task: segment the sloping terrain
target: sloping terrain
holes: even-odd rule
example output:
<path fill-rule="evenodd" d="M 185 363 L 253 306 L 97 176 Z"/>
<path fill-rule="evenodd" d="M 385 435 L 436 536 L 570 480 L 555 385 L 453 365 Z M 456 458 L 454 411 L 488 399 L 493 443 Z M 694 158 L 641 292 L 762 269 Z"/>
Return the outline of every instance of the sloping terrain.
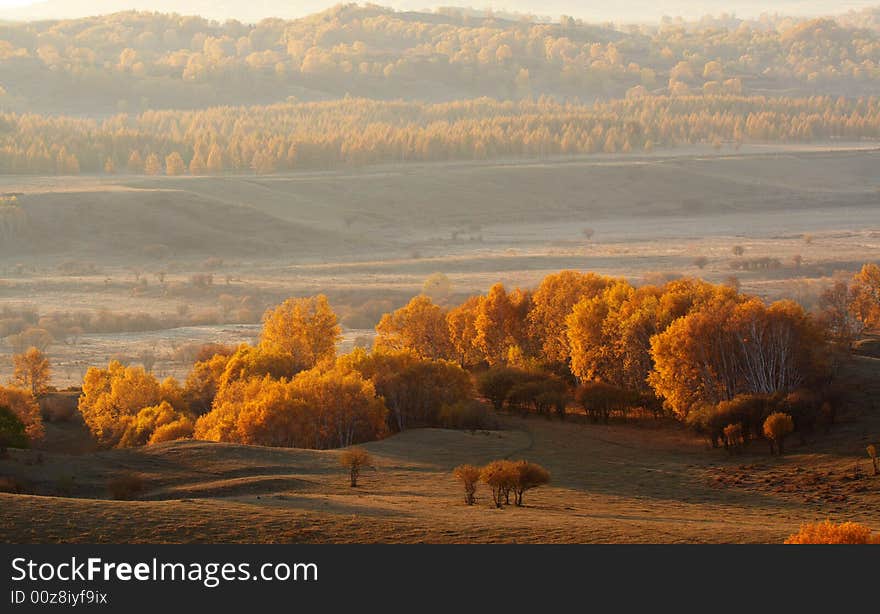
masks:
<path fill-rule="evenodd" d="M 120 450 L 72 456 L 43 452 L 14 452 L 11 460 L 0 461 L 0 472 L 15 476 L 38 495 L 0 494 L 0 539 L 6 541 L 165 542 L 780 542 L 803 522 L 822 519 L 855 520 L 877 527 L 876 507 L 880 500 L 880 477 L 871 477 L 864 445 L 880 438 L 880 416 L 875 405 L 880 360 L 859 356 L 844 374 L 859 392 L 853 396 L 830 433 L 818 433 L 801 446 L 794 439 L 785 458 L 770 457 L 759 443 L 740 456 L 729 456 L 722 450 L 713 450 L 676 425 L 654 421 L 609 425 L 506 417 L 503 431 L 470 433 L 430 429 L 412 431 L 364 446 L 376 457 L 376 469 L 364 471 L 359 488 L 350 488 L 336 451 L 291 450 L 183 441 L 137 450 Z M 450 471 L 463 461 L 477 464 L 504 457 L 540 462 L 552 473 L 552 485 L 527 493 L 524 508 L 493 509 L 488 491 L 481 485 L 476 506 L 467 507 Z M 137 501 L 109 501 L 107 482 L 121 475 L 138 475 L 145 489 Z"/>
<path fill-rule="evenodd" d="M 0 245 L 0 254 L 15 254 L 17 262 L 46 257 L 108 256 L 145 261 L 155 258 L 155 246 L 165 246 L 171 258 L 220 256 L 263 259 L 295 258 L 297 262 L 411 257 L 414 250 L 426 250 L 420 255 L 472 254 L 489 248 L 522 247 L 583 240 L 582 229 L 592 226 L 601 240 L 691 238 L 719 235 L 767 236 L 824 229 L 864 229 L 878 223 L 878 151 L 770 150 L 754 147 L 738 155 L 688 154 L 632 158 L 597 156 L 575 159 L 474 164 L 387 165 L 354 171 L 302 172 L 269 176 L 67 178 L 3 178 L 0 192 L 17 195 L 17 205 L 25 217 Z"/>

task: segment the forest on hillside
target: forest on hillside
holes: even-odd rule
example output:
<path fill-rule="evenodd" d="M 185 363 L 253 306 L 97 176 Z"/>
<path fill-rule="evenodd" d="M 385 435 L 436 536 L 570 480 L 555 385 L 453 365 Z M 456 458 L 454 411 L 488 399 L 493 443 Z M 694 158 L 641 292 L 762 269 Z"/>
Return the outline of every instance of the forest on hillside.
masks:
<path fill-rule="evenodd" d="M 431 104 L 414 102 L 349 99 L 311 103 L 284 103 L 261 107 L 218 107 L 195 111 L 149 111 L 137 116 L 119 114 L 104 120 L 6 113 L 0 115 L 0 173 L 28 174 L 127 173 L 155 175 L 204 175 L 231 171 L 263 174 L 303 168 L 329 168 L 393 162 L 528 158 L 596 153 L 622 154 L 651 152 L 655 148 L 694 144 L 737 147 L 744 142 L 772 143 L 875 139 L 880 135 L 880 98 L 843 99 L 830 97 L 790 98 L 743 97 L 734 95 L 700 96 L 651 96 L 637 89 L 624 99 L 591 105 L 562 104 L 545 97 L 538 101 L 503 102 L 487 99 Z M 0 204 L 11 210 L 16 203 L 7 197 Z"/>
<path fill-rule="evenodd" d="M 656 26 L 626 26 L 596 25 L 565 17 L 551 24 L 527 18 L 513 20 L 450 9 L 429 13 L 399 12 L 376 6 L 343 5 L 297 20 L 266 19 L 254 25 L 231 21 L 220 23 L 196 17 L 167 14 L 128 12 L 83 19 L 0 24 L 0 110 L 96 116 L 153 109 L 277 103 L 292 97 L 302 100 L 321 100 L 348 95 L 382 99 L 411 98 L 437 102 L 485 96 L 502 99 L 538 98 L 543 95 L 584 102 L 621 97 L 637 86 L 655 94 L 680 94 L 733 92 L 749 95 L 871 95 L 880 92 L 880 34 L 875 11 L 850 13 L 835 19 L 791 19 L 779 17 L 750 21 L 727 17 L 689 22 L 668 20 Z"/>

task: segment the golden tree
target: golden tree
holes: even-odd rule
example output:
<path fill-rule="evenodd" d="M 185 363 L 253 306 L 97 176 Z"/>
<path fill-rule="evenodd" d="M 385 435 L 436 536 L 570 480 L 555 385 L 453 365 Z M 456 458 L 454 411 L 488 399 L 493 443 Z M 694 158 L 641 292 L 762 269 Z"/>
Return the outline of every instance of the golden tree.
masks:
<path fill-rule="evenodd" d="M 404 307 L 382 317 L 376 328 L 377 335 L 374 348 L 381 351 L 386 350 L 394 351 L 409 350 L 423 358 L 435 359 L 451 357 L 452 350 L 446 318 L 446 311 L 433 303 L 431 299 L 423 294 L 415 297 Z"/>
<path fill-rule="evenodd" d="M 290 298 L 274 309 L 269 310 L 264 317 L 263 329 L 260 341 L 260 347 L 272 352 L 290 355 L 303 368 L 309 369 L 325 359 L 332 359 L 335 355 L 336 345 L 342 333 L 335 315 L 324 295 L 306 298 Z"/>
<path fill-rule="evenodd" d="M 186 165 L 183 159 L 179 153 L 175 151 L 165 157 L 165 171 L 167 175 L 172 176 L 181 175 L 186 172 Z"/>
<path fill-rule="evenodd" d="M 33 396 L 37 397 L 46 391 L 51 375 L 50 361 L 38 348 L 32 347 L 22 354 L 14 354 L 13 359 L 14 367 L 13 382 L 18 386 L 30 391 Z"/>
<path fill-rule="evenodd" d="M 183 413 L 183 391 L 172 378 L 162 383 L 141 367 L 127 367 L 116 361 L 111 361 L 106 369 L 92 367 L 86 372 L 79 401 L 79 409 L 86 424 L 101 444 L 108 446 L 117 446 L 130 427 L 136 429 L 139 413 L 144 409 L 162 406 L 163 401 L 178 414 Z M 147 443 L 139 436 L 129 438 L 127 442 Z M 154 426 L 161 426 L 153 421 Z"/>
<path fill-rule="evenodd" d="M 162 164 L 160 159 L 158 155 L 154 153 L 148 155 L 144 164 L 144 172 L 149 175 L 159 175 L 162 171 Z"/>
<path fill-rule="evenodd" d="M 477 489 L 477 485 L 480 478 L 481 472 L 480 468 L 469 464 L 464 464 L 457 467 L 453 470 L 454 477 L 462 483 L 465 491 L 465 503 L 472 506 L 475 502 L 475 494 Z"/>
<path fill-rule="evenodd" d="M 539 344 L 544 360 L 562 363 L 567 362 L 570 356 L 569 339 L 566 333 L 566 319 L 576 304 L 585 299 L 593 298 L 603 291 L 614 280 L 589 273 L 585 274 L 569 270 L 546 276 L 533 294 L 532 301 L 533 305 L 528 317 L 531 328 L 531 333 Z"/>
<path fill-rule="evenodd" d="M 30 391 L 0 386 L 0 407 L 6 407 L 11 411 L 24 427 L 27 438 L 32 442 L 41 439 L 45 433 L 39 405 Z"/>
<path fill-rule="evenodd" d="M 873 264 L 865 264 L 859 272 L 852 278 L 852 289 L 851 310 L 866 327 L 880 327 L 880 266 Z"/>
<path fill-rule="evenodd" d="M 794 423 L 791 416 L 785 413 L 779 412 L 773 412 L 765 421 L 763 427 L 763 433 L 770 443 L 771 455 L 774 451 L 774 446 L 779 455 L 784 454 L 784 441 L 787 435 L 794 431 Z"/>

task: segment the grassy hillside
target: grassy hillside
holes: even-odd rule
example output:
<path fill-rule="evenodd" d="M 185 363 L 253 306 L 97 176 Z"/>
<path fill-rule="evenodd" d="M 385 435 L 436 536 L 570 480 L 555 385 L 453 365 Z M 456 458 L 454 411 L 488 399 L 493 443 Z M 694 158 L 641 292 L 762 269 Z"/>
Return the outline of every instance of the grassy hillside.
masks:
<path fill-rule="evenodd" d="M 411 431 L 365 446 L 378 459 L 375 471 L 365 471 L 358 489 L 348 487 L 345 473 L 338 465 L 338 451 L 311 451 L 186 442 L 73 456 L 42 452 L 43 461 L 35 463 L 37 452 L 14 452 L 11 460 L 0 461 L 0 472 L 15 476 L 37 495 L 0 494 L 5 520 L 0 529 L 3 541 L 71 542 L 780 542 L 803 522 L 828 518 L 877 524 L 872 511 L 880 500 L 880 478 L 871 478 L 863 446 L 877 436 L 880 420 L 872 408 L 880 362 L 861 356 L 843 374 L 858 389 L 830 434 L 821 434 L 800 446 L 793 440 L 788 454 L 780 460 L 756 444 L 742 456 L 730 456 L 722 450 L 708 450 L 704 443 L 676 425 L 652 421 L 606 425 L 506 417 L 503 431 L 470 433 L 430 429 Z M 467 508 L 449 471 L 460 462 L 482 463 L 501 457 L 528 459 L 546 466 L 552 474 L 552 485 L 526 494 L 526 507 L 493 510 L 489 493 L 482 486 L 476 507 Z M 137 501 L 108 501 L 107 483 L 115 477 L 136 474 L 146 488 Z"/>

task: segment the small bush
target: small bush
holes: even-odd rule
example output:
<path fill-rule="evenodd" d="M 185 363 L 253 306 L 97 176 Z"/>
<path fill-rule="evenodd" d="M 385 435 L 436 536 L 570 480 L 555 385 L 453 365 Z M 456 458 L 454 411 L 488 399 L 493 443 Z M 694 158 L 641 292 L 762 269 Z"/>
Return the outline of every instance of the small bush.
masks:
<path fill-rule="evenodd" d="M 9 408 L 4 406 L 0 406 L 0 458 L 5 457 L 7 448 L 27 448 L 29 444 L 29 440 L 27 436 L 26 427 L 19 417 Z"/>
<path fill-rule="evenodd" d="M 340 464 L 349 470 L 350 482 L 350 487 L 357 487 L 357 482 L 361 469 L 365 467 L 373 467 L 373 460 L 370 454 L 364 449 L 357 447 L 353 447 L 342 452 L 340 456 Z"/>
<path fill-rule="evenodd" d="M 515 505 L 522 506 L 524 492 L 546 484 L 550 481 L 550 473 L 540 465 L 522 460 L 515 463 L 513 468 L 515 473 L 514 487 L 513 488 L 515 495 Z"/>
<path fill-rule="evenodd" d="M 509 504 L 509 495 L 516 485 L 517 473 L 514 462 L 505 460 L 498 460 L 490 463 L 481 469 L 480 479 L 489 486 L 492 491 L 493 501 L 496 507 L 500 508 L 505 504 Z"/>
<path fill-rule="evenodd" d="M 108 491 L 113 499 L 118 500 L 136 500 L 145 489 L 145 485 L 144 481 L 140 476 L 133 474 L 125 474 L 116 477 L 107 482 L 107 487 Z"/>
<path fill-rule="evenodd" d="M 465 503 L 472 506 L 475 502 L 475 496 L 477 485 L 481 475 L 481 469 L 475 466 L 467 464 L 464 464 L 457 467 L 452 471 L 455 478 L 462 482 L 465 492 Z"/>
<path fill-rule="evenodd" d="M 479 429 L 494 429 L 497 425 L 495 420 L 488 408 L 480 402 L 474 401 L 462 401 L 441 407 L 440 414 L 440 423 L 444 428 L 469 430 L 473 431 Z"/>
<path fill-rule="evenodd" d="M 880 544 L 880 535 L 874 535 L 869 527 L 853 522 L 847 522 L 836 524 L 827 520 L 823 522 L 803 524 L 798 533 L 792 535 L 785 540 L 784 544 Z"/>
<path fill-rule="evenodd" d="M 739 453 L 743 445 L 743 432 L 742 425 L 738 423 L 734 424 L 728 424 L 723 431 L 725 446 L 730 453 Z"/>
<path fill-rule="evenodd" d="M 779 455 L 784 454 L 784 438 L 794 430 L 794 423 L 790 415 L 780 412 L 774 412 L 768 417 L 764 423 L 763 430 L 765 436 L 770 442 L 771 454 L 774 454 L 774 445 Z"/>

